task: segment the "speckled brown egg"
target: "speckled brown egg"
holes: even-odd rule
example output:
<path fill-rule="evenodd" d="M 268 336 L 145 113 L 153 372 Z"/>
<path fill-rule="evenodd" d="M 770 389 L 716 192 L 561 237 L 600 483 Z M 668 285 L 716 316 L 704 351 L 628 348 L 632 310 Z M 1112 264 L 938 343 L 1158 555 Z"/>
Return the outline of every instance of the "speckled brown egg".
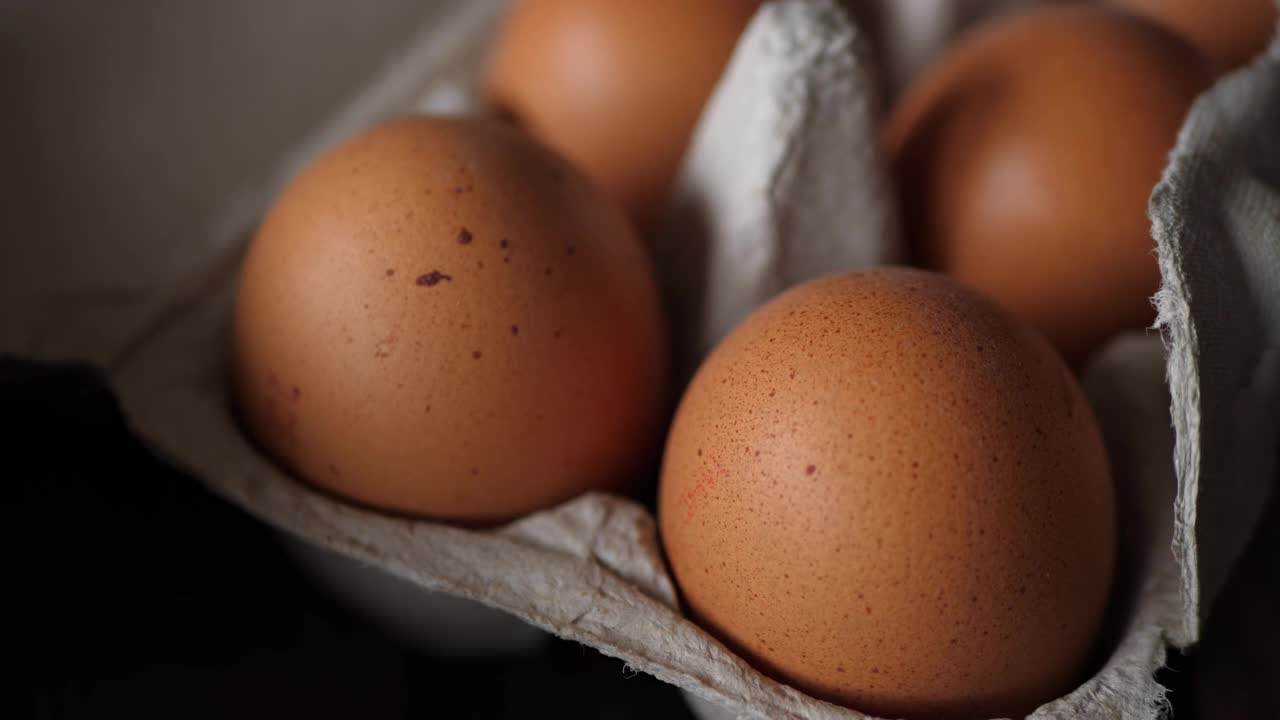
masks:
<path fill-rule="evenodd" d="M 688 611 L 702 625 L 766 674 L 820 698 L 885 717 L 962 718 L 1019 716 L 1075 687 L 1107 605 L 1115 551 L 1114 502 L 1108 464 L 1095 420 L 1070 370 L 1039 334 L 986 299 L 936 274 L 916 270 L 886 269 L 820 279 L 786 292 L 749 317 L 706 359 L 679 405 L 663 459 L 659 512 L 662 538 Z"/>
<path fill-rule="evenodd" d="M 1211 79 L 1207 64 L 1187 42 L 1154 24 L 1105 7 L 1066 4 L 1010 13 L 961 38 L 904 96 L 889 119 L 884 134 L 898 184 L 903 221 L 916 261 L 984 292 L 1037 327 L 1075 364 L 1116 333 L 1148 326 L 1155 320 L 1151 300 L 1161 281 L 1147 214 L 1148 201 L 1192 101 Z"/>
<path fill-rule="evenodd" d="M 536 136 L 567 156 L 625 206 L 635 221 L 648 225 L 660 214 L 694 128 L 735 47 L 738 38 L 762 0 L 721 0 L 690 2 L 682 0 L 516 0 L 496 42 L 487 77 L 488 92 L 496 104 Z"/>
<path fill-rule="evenodd" d="M 655 280 L 644 248 L 623 215 L 571 166 L 523 135 L 498 123 L 421 117 L 397 120 L 374 128 L 328 152 L 294 180 L 264 219 L 244 262 L 234 318 L 234 359 L 238 405 L 247 428 L 262 446 L 297 475 L 338 494 L 380 508 L 466 523 L 487 523 L 517 516 L 592 489 L 621 489 L 657 442 L 662 418 L 665 346 Z"/>
<path fill-rule="evenodd" d="M 1280 17 L 1275 0 L 1109 0 L 1110 4 L 1149 18 L 1168 27 L 1186 38 L 1202 50 L 1221 71 L 1229 71 L 1248 63 L 1262 51 L 1277 33 Z"/>

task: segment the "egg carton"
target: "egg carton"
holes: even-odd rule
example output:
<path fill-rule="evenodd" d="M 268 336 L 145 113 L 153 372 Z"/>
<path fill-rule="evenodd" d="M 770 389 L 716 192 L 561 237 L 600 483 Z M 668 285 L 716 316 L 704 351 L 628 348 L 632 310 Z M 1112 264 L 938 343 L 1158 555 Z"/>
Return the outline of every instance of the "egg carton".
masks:
<path fill-rule="evenodd" d="M 25 312 L 0 316 L 0 350 L 43 360 L 87 362 L 104 370 L 133 430 L 159 454 L 203 480 L 215 492 L 285 533 L 299 561 L 405 636 L 448 652 L 518 651 L 537 645 L 541 630 L 583 643 L 684 690 L 703 717 L 861 718 L 866 716 L 807 696 L 758 672 L 681 614 L 676 590 L 662 558 L 653 515 L 636 501 L 593 493 L 491 530 L 473 530 L 388 515 L 337 500 L 291 478 L 258 452 L 231 415 L 227 353 L 237 266 L 257 219 L 284 183 L 325 147 L 382 118 L 407 111 L 465 112 L 476 106 L 475 80 L 504 2 L 455 2 L 264 180 L 232 196 L 215 221 L 180 238 L 181 253 L 157 253 L 139 276 L 105 274 L 90 261 L 97 238 L 86 233 L 71 245 L 83 249 L 33 266 L 3 265 L 17 290 L 0 296 Z M 1280 53 L 1280 42 L 1254 64 L 1222 79 L 1194 104 L 1149 207 L 1164 281 L 1158 300 L 1160 333 L 1136 333 L 1112 341 L 1082 373 L 1112 460 L 1120 515 L 1121 551 L 1109 651 L 1078 689 L 1037 709 L 1032 718 L 1158 717 L 1165 706 L 1155 675 L 1169 649 L 1195 644 L 1210 606 L 1247 541 L 1274 478 L 1280 384 L 1280 137 Z M 696 132 L 668 215 L 655 240 L 655 258 L 678 326 L 673 329 L 691 364 L 754 307 L 786 287 L 823 274 L 893 262 L 902 257 L 890 186 L 877 146 L 878 90 L 893 89 L 961 25 L 1007 3 L 881 3 L 888 46 L 876 75 L 868 42 L 833 2 L 777 0 L 764 5 L 743 36 Z"/>

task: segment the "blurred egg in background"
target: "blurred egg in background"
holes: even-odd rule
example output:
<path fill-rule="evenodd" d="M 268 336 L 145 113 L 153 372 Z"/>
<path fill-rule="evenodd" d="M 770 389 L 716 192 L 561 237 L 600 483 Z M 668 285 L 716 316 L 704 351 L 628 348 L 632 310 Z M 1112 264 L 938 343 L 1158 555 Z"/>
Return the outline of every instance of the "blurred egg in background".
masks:
<path fill-rule="evenodd" d="M 1280 28 L 1280 16 L 1275 0 L 1106 0 L 1112 5 L 1162 24 L 1197 46 L 1221 72 L 1231 71 L 1251 61 L 1264 49 Z"/>
<path fill-rule="evenodd" d="M 902 217 L 915 263 L 940 271 L 985 293 L 1038 328 L 1075 365 L 1116 333 L 1150 326 L 1156 316 L 1150 300 L 1161 282 L 1146 207 L 1192 101 L 1211 81 L 1210 69 L 1192 46 L 1158 25 L 1099 5 L 1053 5 L 1011 12 L 963 34 L 901 97 L 884 130 L 884 140 L 898 186 Z"/>
<path fill-rule="evenodd" d="M 487 78 L 488 95 L 498 110 L 570 159 L 614 197 L 641 226 L 648 226 L 661 213 L 688 142 L 706 102 L 717 83 L 741 33 L 761 3 L 756 0 L 515 0 L 495 43 Z"/>

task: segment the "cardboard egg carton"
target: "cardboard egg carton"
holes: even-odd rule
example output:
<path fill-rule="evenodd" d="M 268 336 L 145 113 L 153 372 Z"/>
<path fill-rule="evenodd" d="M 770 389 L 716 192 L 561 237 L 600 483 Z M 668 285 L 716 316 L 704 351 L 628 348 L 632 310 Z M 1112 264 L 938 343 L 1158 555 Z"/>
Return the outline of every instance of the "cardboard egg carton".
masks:
<path fill-rule="evenodd" d="M 134 431 L 164 457 L 199 478 L 220 495 L 296 539 L 304 556 L 317 551 L 357 562 L 359 570 L 321 570 L 356 596 L 373 572 L 399 608 L 438 607 L 441 595 L 478 602 L 540 629 L 583 643 L 687 691 L 701 714 L 718 717 L 859 718 L 862 714 L 809 697 L 758 672 L 682 615 L 649 510 L 626 498 L 594 493 L 492 530 L 469 530 L 382 514 L 331 498 L 288 476 L 255 449 L 232 415 L 228 373 L 229 321 L 239 260 L 257 218 L 287 179 L 325 147 L 383 117 L 408 111 L 463 112 L 475 107 L 475 80 L 503 2 L 457 2 L 447 18 L 429 25 L 263 181 L 230 200 L 217 220 L 183 238 L 183 254 L 154 254 L 142 281 L 48 265 L 23 280 L 23 316 L 0 320 L 0 350 L 41 359 L 89 362 L 104 370 Z M 1157 717 L 1164 693 L 1153 677 L 1169 649 L 1194 645 L 1210 606 L 1248 538 L 1275 474 L 1280 382 L 1280 133 L 1280 43 L 1255 64 L 1220 80 L 1192 109 L 1150 207 L 1164 284 L 1158 299 L 1160 332 L 1118 337 L 1086 370 L 1083 380 L 1111 454 L 1120 512 L 1121 553 L 1109 651 L 1078 689 L 1037 709 L 1034 718 Z M 753 308 L 790 285 L 830 272 L 893 262 L 902 258 L 890 185 L 877 146 L 878 92 L 936 49 L 961 24 L 1002 3 L 968 3 L 964 18 L 931 16 L 926 2 L 881 3 L 886 28 L 903 27 L 903 12 L 917 15 L 911 47 L 895 53 L 894 31 L 880 37 L 887 69 L 877 75 L 868 43 L 837 5 L 823 0 L 776 0 L 764 6 L 745 33 L 693 139 L 666 222 L 655 239 L 655 257 L 677 326 L 673 330 L 691 365 Z M 396 616 L 414 632 L 431 636 L 432 616 L 409 611 Z"/>

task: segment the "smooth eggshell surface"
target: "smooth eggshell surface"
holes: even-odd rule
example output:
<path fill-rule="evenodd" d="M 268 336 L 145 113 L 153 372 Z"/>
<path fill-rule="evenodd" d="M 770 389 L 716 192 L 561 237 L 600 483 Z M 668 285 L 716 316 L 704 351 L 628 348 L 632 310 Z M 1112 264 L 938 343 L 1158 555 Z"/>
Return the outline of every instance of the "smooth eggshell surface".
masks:
<path fill-rule="evenodd" d="M 985 299 L 932 272 L 890 269 L 820 279 L 784 293 L 748 318 L 710 356 L 685 393 L 668 439 L 660 484 L 659 529 L 690 615 L 759 669 L 814 696 L 885 717 L 964 718 L 1021 715 L 1075 687 L 1099 628 L 1111 585 L 1116 540 L 1114 500 L 1108 465 L 1096 422 L 1071 372 L 1039 334 Z"/>
<path fill-rule="evenodd" d="M 655 280 L 645 251 L 625 217 L 568 164 L 514 130 L 490 121 L 417 118 L 398 120 L 372 129 L 327 153 L 298 177 L 266 216 L 245 260 L 234 318 L 237 400 L 248 429 L 268 451 L 303 478 L 356 501 L 407 513 L 469 523 L 496 522 L 558 502 L 590 489 L 620 489 L 657 444 L 664 405 L 665 345 Z"/>
<path fill-rule="evenodd" d="M 1275 0 L 1110 0 L 1110 4 L 1149 18 L 1168 27 L 1186 38 L 1198 47 L 1223 71 L 1233 70 L 1249 62 L 1260 53 L 1277 33 L 1280 16 Z"/>
<path fill-rule="evenodd" d="M 648 226 L 661 213 L 686 147 L 707 100 L 719 80 L 740 35 L 761 2 L 757 0 L 516 0 L 496 42 L 486 85 L 493 100 L 533 134 L 567 156 L 625 206 L 635 221 Z"/>
<path fill-rule="evenodd" d="M 1207 64 L 1188 43 L 1152 23 L 1103 7 L 1064 4 L 1014 12 L 962 37 L 904 96 L 888 120 L 884 134 L 898 184 L 904 225 L 916 261 L 982 291 L 1039 328 L 1072 363 L 1077 363 L 1117 332 L 1149 326 L 1155 319 L 1151 299 L 1161 283 L 1146 206 L 1193 99 L 1211 81 Z"/>

